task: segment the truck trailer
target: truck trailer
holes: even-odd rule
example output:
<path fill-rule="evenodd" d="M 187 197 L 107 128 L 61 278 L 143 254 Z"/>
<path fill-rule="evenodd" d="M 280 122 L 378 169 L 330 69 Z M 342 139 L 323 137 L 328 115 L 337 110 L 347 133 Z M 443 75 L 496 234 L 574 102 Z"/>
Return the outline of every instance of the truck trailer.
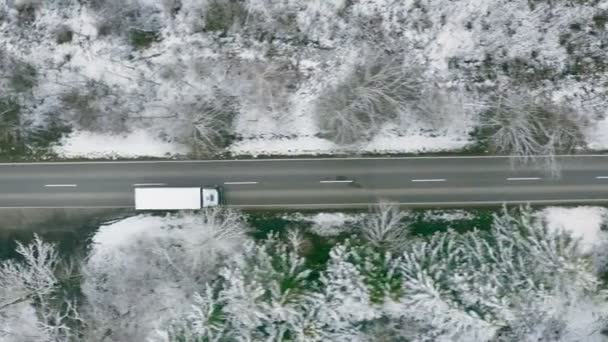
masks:
<path fill-rule="evenodd" d="M 140 187 L 135 189 L 135 210 L 175 210 L 198 209 L 218 206 L 221 202 L 221 193 L 220 188 L 216 187 Z"/>

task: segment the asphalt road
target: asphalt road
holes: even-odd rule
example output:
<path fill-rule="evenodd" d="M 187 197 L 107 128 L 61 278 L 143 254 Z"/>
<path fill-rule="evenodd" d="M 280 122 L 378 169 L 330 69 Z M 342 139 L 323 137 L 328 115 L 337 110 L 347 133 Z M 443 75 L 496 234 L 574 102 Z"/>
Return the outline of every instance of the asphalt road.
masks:
<path fill-rule="evenodd" d="M 129 208 L 134 206 L 133 188 L 137 186 L 195 186 L 220 185 L 224 187 L 227 205 L 244 208 L 327 208 L 364 207 L 384 199 L 410 206 L 430 207 L 440 206 L 485 205 L 505 203 L 575 203 L 608 202 L 608 156 L 590 155 L 586 156 L 563 156 L 558 158 L 562 168 L 562 177 L 553 179 L 541 171 L 532 169 L 512 170 L 508 157 L 432 157 L 386 158 L 251 160 L 211 161 L 137 161 L 115 162 L 23 163 L 0 164 L 0 208 L 66 208 L 103 207 Z"/>

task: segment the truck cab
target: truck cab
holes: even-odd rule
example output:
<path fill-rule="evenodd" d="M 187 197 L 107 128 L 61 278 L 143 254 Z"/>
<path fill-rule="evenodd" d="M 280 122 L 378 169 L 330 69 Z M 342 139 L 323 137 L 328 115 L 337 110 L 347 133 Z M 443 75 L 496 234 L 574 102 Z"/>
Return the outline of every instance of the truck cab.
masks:
<path fill-rule="evenodd" d="M 202 207 L 204 208 L 209 207 L 213 207 L 217 206 L 221 204 L 221 193 L 219 188 L 217 187 L 203 187 L 201 189 Z"/>

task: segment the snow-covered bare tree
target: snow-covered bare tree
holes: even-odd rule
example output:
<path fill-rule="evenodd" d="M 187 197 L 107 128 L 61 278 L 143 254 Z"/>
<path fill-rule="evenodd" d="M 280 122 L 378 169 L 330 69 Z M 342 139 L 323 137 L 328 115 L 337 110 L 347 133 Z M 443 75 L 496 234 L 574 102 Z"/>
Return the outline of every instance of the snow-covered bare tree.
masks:
<path fill-rule="evenodd" d="M 61 342 L 75 341 L 78 337 L 78 327 L 80 320 L 75 306 L 62 291 L 61 286 L 62 279 L 57 276 L 57 271 L 62 266 L 55 246 L 45 242 L 36 235 L 31 243 L 24 245 L 18 241 L 16 250 L 22 260 L 9 259 L 0 263 L 0 340 L 10 342 L 24 341 Z"/>
<path fill-rule="evenodd" d="M 185 130 L 188 132 L 186 142 L 191 146 L 192 152 L 195 156 L 208 156 L 217 152 L 228 145 L 231 141 L 231 137 L 233 134 L 233 120 L 238 112 L 237 103 L 234 97 L 222 93 L 218 93 L 215 98 L 208 101 L 201 99 L 192 103 L 181 104 L 176 116 L 184 116 L 183 125 Z"/>
<path fill-rule="evenodd" d="M 303 4 L 298 1 L 289 0 L 285 1 L 281 0 L 245 0 L 244 3 L 249 15 L 247 16 L 246 23 L 249 33 L 257 36 L 260 40 L 265 39 L 273 39 L 277 38 L 282 39 L 289 39 L 298 38 L 302 33 L 298 24 L 297 16 L 299 10 Z"/>
<path fill-rule="evenodd" d="M 126 131 L 127 119 L 130 113 L 129 106 L 133 106 L 137 101 L 127 104 L 132 99 L 126 94 L 118 94 L 115 89 L 103 82 L 76 76 L 73 77 L 79 80 L 74 80 L 73 84 L 68 85 L 63 93 L 57 97 L 63 108 L 63 116 L 73 123 L 74 128 L 95 132 L 99 132 L 120 133 Z"/>
<path fill-rule="evenodd" d="M 217 270 L 225 259 L 241 248 L 246 238 L 247 225 L 239 212 L 227 209 L 210 209 L 199 215 L 171 215 L 164 217 L 136 216 L 102 228 L 93 239 L 95 244 L 89 257 L 82 267 L 84 280 L 82 287 L 86 309 L 82 314 L 90 322 L 87 340 L 92 341 L 110 340 L 115 341 L 135 341 L 144 340 L 153 335 L 155 329 L 164 328 L 170 320 L 183 314 L 189 309 L 188 304 L 193 294 L 204 290 L 205 283 L 210 282 L 217 276 Z M 125 234 L 118 244 L 112 234 Z"/>
<path fill-rule="evenodd" d="M 204 10 L 204 30 L 215 32 L 219 32 L 225 35 L 230 30 L 238 31 L 245 23 L 249 14 L 246 9 L 244 1 L 234 0 L 211 0 L 206 3 Z"/>
<path fill-rule="evenodd" d="M 478 95 L 472 91 L 468 91 L 463 89 L 442 88 L 433 82 L 424 87 L 419 99 L 412 106 L 414 110 L 410 112 L 408 111 L 402 114 L 401 126 L 406 126 L 414 120 L 418 120 L 433 129 L 440 130 L 444 130 L 448 128 L 458 128 L 465 129 L 466 125 L 470 125 L 471 118 L 475 117 L 475 114 L 481 112 L 485 105 L 478 99 Z M 413 113 L 416 117 L 411 117 Z"/>
<path fill-rule="evenodd" d="M 118 0 L 89 0 L 84 3 L 92 9 L 96 17 L 97 35 L 102 36 L 112 34 L 119 36 L 128 36 L 133 44 L 137 45 L 137 35 L 145 36 L 146 33 L 153 34 L 159 30 L 160 26 L 161 13 L 163 9 L 170 9 L 171 7 L 160 1 L 155 2 L 136 0 L 116 1 Z"/>
<path fill-rule="evenodd" d="M 372 245 L 376 247 L 385 248 L 391 250 L 397 250 L 404 247 L 407 241 L 408 230 L 408 226 L 405 220 L 408 215 L 408 211 L 402 211 L 396 203 L 382 201 L 372 207 L 366 217 L 360 224 L 361 233 L 366 240 Z"/>
<path fill-rule="evenodd" d="M 20 109 L 17 103 L 13 100 L 9 98 L 0 98 L 0 143 L 8 148 L 18 146 L 22 138 L 22 128 L 20 114 Z M 0 148 L 0 153 L 5 151 Z"/>
<path fill-rule="evenodd" d="M 541 167 L 552 175 L 559 176 L 559 165 L 555 159 L 555 154 L 569 152 L 585 143 L 581 130 L 584 125 L 584 119 L 564 106 L 555 104 L 548 99 L 519 91 L 511 91 L 496 98 L 482 117 L 482 134 L 487 137 L 489 147 L 495 152 L 511 156 L 513 165 L 527 165 L 531 164 Z"/>
<path fill-rule="evenodd" d="M 413 66 L 408 64 L 404 58 L 379 54 L 375 55 L 367 54 L 360 63 L 355 64 L 350 74 L 337 84 L 325 90 L 318 100 L 316 111 L 317 123 L 323 135 L 329 139 L 339 144 L 350 144 L 368 139 L 385 123 L 396 118 L 400 111 L 404 110 L 408 104 L 420 96 L 422 77 L 420 70 Z"/>
<path fill-rule="evenodd" d="M 245 61 L 237 59 L 226 61 L 225 72 L 219 75 L 214 75 L 213 80 L 222 91 L 239 99 L 240 105 L 250 110 L 257 111 L 266 115 L 283 115 L 288 109 L 290 96 L 299 86 L 299 72 L 296 65 L 290 60 L 275 57 L 249 61 Z"/>

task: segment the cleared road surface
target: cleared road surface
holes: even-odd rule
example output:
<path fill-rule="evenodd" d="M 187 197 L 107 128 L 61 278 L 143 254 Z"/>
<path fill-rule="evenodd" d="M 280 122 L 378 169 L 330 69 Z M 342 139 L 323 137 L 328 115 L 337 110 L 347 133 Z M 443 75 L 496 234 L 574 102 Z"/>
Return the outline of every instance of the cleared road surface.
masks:
<path fill-rule="evenodd" d="M 107 162 L 29 163 L 12 163 L 0 164 L 0 208 L 69 208 L 102 207 L 130 208 L 134 206 L 133 188 L 137 186 L 195 186 L 220 185 L 224 187 L 227 205 L 244 208 L 322 208 L 365 207 L 383 199 L 397 202 L 409 206 L 450 206 L 510 203 L 565 203 L 608 202 L 608 156 L 590 155 L 586 156 L 563 156 L 558 158 L 562 168 L 562 176 L 556 179 L 532 168 L 512 170 L 507 157 L 432 157 L 321 159 L 251 160 L 212 161 L 141 161 Z"/>

